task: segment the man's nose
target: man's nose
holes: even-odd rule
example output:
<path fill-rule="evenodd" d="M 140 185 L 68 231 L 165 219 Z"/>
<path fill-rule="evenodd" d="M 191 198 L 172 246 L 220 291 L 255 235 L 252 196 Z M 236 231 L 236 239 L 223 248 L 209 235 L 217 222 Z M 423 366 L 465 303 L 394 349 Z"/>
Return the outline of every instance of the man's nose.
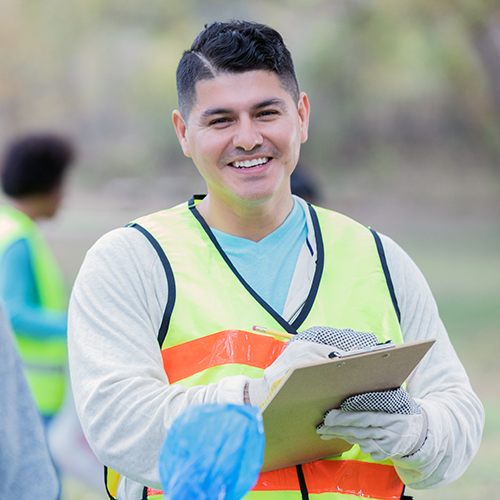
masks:
<path fill-rule="evenodd" d="M 262 144 L 263 140 L 262 134 L 260 132 L 257 125 L 249 118 L 240 119 L 240 120 L 236 128 L 234 137 L 233 138 L 233 146 L 244 150 L 249 151 Z"/>

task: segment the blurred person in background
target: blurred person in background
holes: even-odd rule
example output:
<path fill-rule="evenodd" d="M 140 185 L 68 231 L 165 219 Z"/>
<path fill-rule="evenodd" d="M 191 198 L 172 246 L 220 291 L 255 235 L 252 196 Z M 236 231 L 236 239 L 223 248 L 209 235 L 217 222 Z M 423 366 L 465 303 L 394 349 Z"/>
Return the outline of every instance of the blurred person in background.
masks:
<path fill-rule="evenodd" d="M 308 169 L 304 169 L 299 162 L 291 175 L 290 180 L 292 194 L 297 196 L 303 199 L 310 204 L 318 204 L 321 198 L 317 184 Z"/>
<path fill-rule="evenodd" d="M 51 218 L 56 214 L 62 201 L 65 176 L 74 156 L 74 147 L 66 138 L 49 133 L 23 135 L 8 144 L 1 166 L 1 186 L 10 203 L 0 206 L 0 296 L 4 302 L 25 367 L 27 379 L 47 429 L 62 404 L 66 386 L 67 344 L 67 292 L 62 273 L 37 223 L 41 220 Z"/>
<path fill-rule="evenodd" d="M 77 417 L 67 371 L 67 292 L 62 273 L 37 223 L 42 220 L 54 217 L 59 210 L 63 196 L 66 177 L 75 155 L 75 148 L 68 138 L 54 133 L 33 133 L 18 137 L 7 145 L 1 168 L 1 185 L 10 203 L 0 207 L 0 296 L 5 304 L 6 311 L 15 334 L 15 340 L 22 358 L 27 379 L 41 414 L 53 460 L 61 476 L 68 475 L 95 490 L 102 482 L 102 468 L 87 443 Z"/>
<path fill-rule="evenodd" d="M 8 320 L 5 315 L 4 308 L 0 300 L 0 450 L 0 499 L 30 500 L 35 498 L 39 500 L 57 500 L 60 488 L 56 472 L 48 450 L 43 424 L 25 377 L 22 361 L 16 348 Z"/>

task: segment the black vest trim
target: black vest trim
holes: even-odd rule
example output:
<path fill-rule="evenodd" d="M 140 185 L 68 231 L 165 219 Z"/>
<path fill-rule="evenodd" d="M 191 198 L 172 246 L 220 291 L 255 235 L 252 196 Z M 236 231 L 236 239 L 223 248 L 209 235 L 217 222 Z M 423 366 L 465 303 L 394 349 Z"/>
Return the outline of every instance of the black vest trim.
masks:
<path fill-rule="evenodd" d="M 307 298 L 302 309 L 296 319 L 293 321 L 292 326 L 297 330 L 307 317 L 313 306 L 319 287 L 324 268 L 324 247 L 321 230 L 316 212 L 312 206 L 308 205 L 316 240 L 316 251 L 317 255 L 316 262 L 316 268 L 310 290 Z"/>
<path fill-rule="evenodd" d="M 370 228 L 369 228 L 375 240 L 376 245 L 379 256 L 386 280 L 388 288 L 392 301 L 399 323 L 401 322 L 401 315 L 394 288 L 392 280 L 388 266 L 384 249 L 381 239 L 377 232 Z"/>
<path fill-rule="evenodd" d="M 148 240 L 156 251 L 165 271 L 168 287 L 168 298 L 163 317 L 158 333 L 158 341 L 160 348 L 161 348 L 166 337 L 176 298 L 176 288 L 174 275 L 169 261 L 161 246 L 155 238 L 143 227 L 136 223 L 132 223 L 127 226 L 139 230 Z"/>
<path fill-rule="evenodd" d="M 401 500 L 413 500 L 414 498 L 413 496 L 409 496 L 405 494 L 405 492 L 406 484 L 405 486 L 404 484 L 402 493 L 400 499 Z"/>
<path fill-rule="evenodd" d="M 308 490 L 307 487 L 302 467 L 301 465 L 297 465 L 296 468 L 299 483 L 301 494 L 302 500 L 309 500 Z"/>
<path fill-rule="evenodd" d="M 314 257 L 314 251 L 310 243 L 308 238 L 307 237 L 306 242 L 307 246 L 312 257 L 313 255 Z"/>
<path fill-rule="evenodd" d="M 203 228 L 225 262 L 233 273 L 244 287 L 261 306 L 275 319 L 286 332 L 293 334 L 297 333 L 296 329 L 291 325 L 266 302 L 245 280 L 237 270 L 227 255 L 222 248 L 208 225 L 196 208 L 195 201 L 196 197 L 193 197 L 189 202 L 189 208 L 194 216 Z"/>
<path fill-rule="evenodd" d="M 104 482 L 106 490 L 106 492 L 110 500 L 116 500 L 115 497 L 113 497 L 109 491 L 107 484 L 108 484 L 107 480 L 108 470 L 108 469 L 105 465 L 104 468 Z"/>

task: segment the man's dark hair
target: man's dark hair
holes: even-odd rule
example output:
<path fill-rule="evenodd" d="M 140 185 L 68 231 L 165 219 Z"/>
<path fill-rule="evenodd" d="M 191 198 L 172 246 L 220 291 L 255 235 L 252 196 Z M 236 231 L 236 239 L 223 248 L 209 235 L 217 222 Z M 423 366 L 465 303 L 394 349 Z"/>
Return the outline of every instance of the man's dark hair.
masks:
<path fill-rule="evenodd" d="M 72 143 L 64 137 L 48 133 L 26 135 L 16 139 L 8 144 L 1 168 L 1 181 L 3 190 L 7 196 L 20 197 L 36 194 L 48 194 L 61 184 L 67 168 L 74 158 L 74 149 Z"/>
<path fill-rule="evenodd" d="M 276 73 L 282 86 L 292 97 L 297 104 L 299 99 L 299 89 L 290 52 L 285 45 L 282 37 L 277 31 L 265 25 L 246 21 L 231 21 L 226 23 L 217 22 L 205 25 L 205 29 L 196 37 L 189 51 L 185 51 L 179 63 L 176 74 L 179 109 L 184 120 L 188 119 L 190 112 L 196 101 L 196 83 L 202 80 L 214 78 L 220 73 L 240 73 L 256 70 L 268 70 Z"/>

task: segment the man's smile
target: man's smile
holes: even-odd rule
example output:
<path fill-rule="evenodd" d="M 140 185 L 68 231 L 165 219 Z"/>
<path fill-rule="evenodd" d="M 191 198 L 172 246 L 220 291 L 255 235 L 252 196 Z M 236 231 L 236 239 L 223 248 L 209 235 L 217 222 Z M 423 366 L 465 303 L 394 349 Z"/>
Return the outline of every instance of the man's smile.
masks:
<path fill-rule="evenodd" d="M 266 164 L 270 159 L 271 158 L 265 157 L 261 158 L 259 158 L 251 160 L 237 161 L 235 161 L 231 163 L 229 163 L 229 167 L 230 166 L 241 169 L 253 168 L 254 167 Z"/>

